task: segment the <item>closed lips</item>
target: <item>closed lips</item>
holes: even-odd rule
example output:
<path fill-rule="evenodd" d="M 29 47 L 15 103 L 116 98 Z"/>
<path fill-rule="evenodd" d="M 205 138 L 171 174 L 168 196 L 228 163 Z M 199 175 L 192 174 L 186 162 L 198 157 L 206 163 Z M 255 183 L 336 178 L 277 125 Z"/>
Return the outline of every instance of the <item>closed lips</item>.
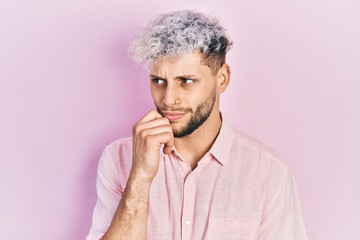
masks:
<path fill-rule="evenodd" d="M 184 115 L 186 114 L 184 113 L 163 113 L 164 117 L 168 118 L 170 121 L 179 119 L 180 118 Z"/>

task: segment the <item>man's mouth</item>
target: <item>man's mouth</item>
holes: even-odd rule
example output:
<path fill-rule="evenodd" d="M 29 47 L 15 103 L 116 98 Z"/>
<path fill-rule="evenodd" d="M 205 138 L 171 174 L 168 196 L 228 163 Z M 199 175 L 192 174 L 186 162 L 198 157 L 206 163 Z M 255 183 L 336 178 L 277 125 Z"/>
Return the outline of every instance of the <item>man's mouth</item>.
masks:
<path fill-rule="evenodd" d="M 186 114 L 184 113 L 176 113 L 166 112 L 162 112 L 163 116 L 169 119 L 169 121 L 171 121 L 172 122 L 177 120 L 181 118 Z"/>

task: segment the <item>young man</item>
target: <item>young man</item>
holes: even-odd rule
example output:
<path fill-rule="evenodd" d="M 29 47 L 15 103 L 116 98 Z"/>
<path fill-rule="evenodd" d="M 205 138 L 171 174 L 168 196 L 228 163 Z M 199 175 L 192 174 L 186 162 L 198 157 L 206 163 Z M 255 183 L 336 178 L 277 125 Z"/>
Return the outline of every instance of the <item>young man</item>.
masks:
<path fill-rule="evenodd" d="M 93 222 L 87 240 L 144 239 L 153 240 L 188 239 L 246 240 L 254 239 L 273 240 L 307 240 L 296 185 L 288 164 L 274 151 L 231 127 L 219 110 L 219 95 L 226 90 L 230 79 L 230 67 L 225 61 L 225 56 L 231 45 L 224 29 L 216 19 L 194 11 L 184 10 L 158 16 L 129 46 L 138 63 L 145 59 L 147 68 L 150 72 L 151 92 L 157 110 L 151 110 L 133 126 L 133 137 L 117 140 L 106 147 L 99 162 L 97 180 L 97 190 L 98 198 L 93 215 Z"/>

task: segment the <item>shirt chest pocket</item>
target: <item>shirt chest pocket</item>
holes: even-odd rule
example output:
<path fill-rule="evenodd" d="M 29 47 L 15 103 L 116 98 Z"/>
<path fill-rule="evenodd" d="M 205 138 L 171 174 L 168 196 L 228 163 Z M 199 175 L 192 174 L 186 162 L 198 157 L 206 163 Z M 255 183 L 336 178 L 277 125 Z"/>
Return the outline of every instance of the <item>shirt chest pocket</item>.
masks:
<path fill-rule="evenodd" d="M 234 219 L 233 219 L 212 218 L 210 216 L 207 229 L 207 240 L 220 240 L 218 239 L 225 240 L 250 240 L 252 234 L 253 224 L 247 221 L 245 221 Z"/>

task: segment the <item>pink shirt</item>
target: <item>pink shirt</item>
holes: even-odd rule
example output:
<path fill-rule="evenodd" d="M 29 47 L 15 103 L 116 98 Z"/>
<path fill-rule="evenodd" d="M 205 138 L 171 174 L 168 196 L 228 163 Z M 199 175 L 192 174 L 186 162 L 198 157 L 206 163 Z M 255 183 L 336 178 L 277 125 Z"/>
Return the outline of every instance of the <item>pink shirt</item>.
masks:
<path fill-rule="evenodd" d="M 268 148 L 261 143 L 232 128 L 224 117 L 219 135 L 211 148 L 198 163 L 197 167 L 192 171 L 189 163 L 184 160 L 177 152 L 175 147 L 169 155 L 161 154 L 158 172 L 151 185 L 150 195 L 147 240 L 187 240 L 191 239 L 228 240 L 307 240 L 296 184 L 291 169 L 278 153 Z M 132 137 L 114 141 L 106 147 L 99 162 L 96 186 L 98 199 L 93 213 L 92 225 L 86 240 L 99 240 L 107 230 L 124 191 L 131 167 L 132 155 Z"/>

